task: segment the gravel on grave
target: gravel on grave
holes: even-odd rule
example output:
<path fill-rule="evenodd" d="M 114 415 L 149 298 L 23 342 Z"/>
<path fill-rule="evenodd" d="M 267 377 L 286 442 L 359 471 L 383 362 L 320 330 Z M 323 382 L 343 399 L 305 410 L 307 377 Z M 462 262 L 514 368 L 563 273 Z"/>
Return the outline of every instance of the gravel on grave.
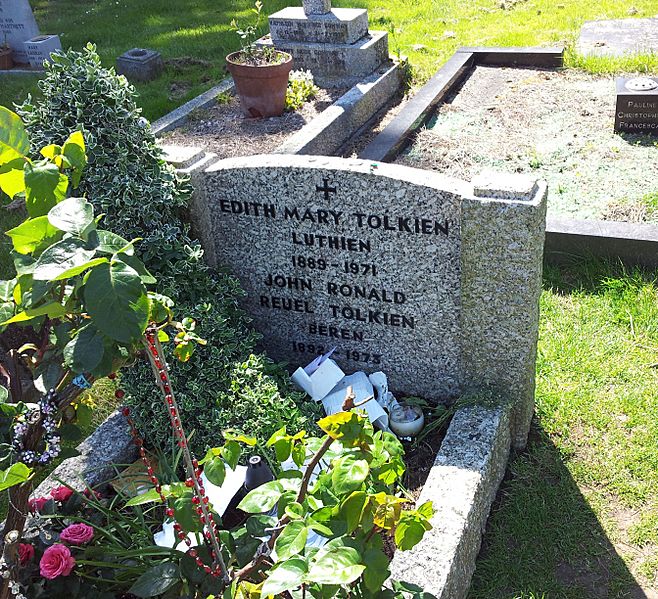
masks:
<path fill-rule="evenodd" d="M 571 70 L 555 71 L 512 68 L 477 67 L 458 92 L 443 105 L 425 128 L 420 130 L 410 148 L 395 161 L 410 166 L 436 170 L 468 181 L 483 170 L 526 173 L 547 181 L 549 185 L 548 207 L 550 215 L 574 218 L 593 218 L 631 222 L 658 221 L 658 211 L 652 210 L 640 198 L 658 192 L 658 138 L 614 134 L 613 129 L 616 97 L 614 77 L 602 78 Z"/>
<path fill-rule="evenodd" d="M 259 119 L 246 118 L 240 110 L 238 97 L 229 96 L 226 101 L 217 103 L 209 108 L 192 113 L 185 125 L 165 134 L 161 138 L 163 143 L 185 146 L 195 146 L 217 154 L 219 158 L 225 158 L 270 153 L 344 94 L 347 89 L 321 89 L 315 98 L 296 111 L 284 112 L 283 116 Z"/>

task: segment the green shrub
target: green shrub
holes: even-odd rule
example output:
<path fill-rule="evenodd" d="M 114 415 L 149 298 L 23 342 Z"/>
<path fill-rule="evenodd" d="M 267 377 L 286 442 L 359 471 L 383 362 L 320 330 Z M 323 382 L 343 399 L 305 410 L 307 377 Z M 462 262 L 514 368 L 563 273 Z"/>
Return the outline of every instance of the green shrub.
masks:
<path fill-rule="evenodd" d="M 298 70 L 291 72 L 285 99 L 286 109 L 294 111 L 299 109 L 308 101 L 316 96 L 320 89 L 314 83 L 313 74 L 309 71 Z"/>
<path fill-rule="evenodd" d="M 191 238 L 188 225 L 181 220 L 191 189 L 163 159 L 153 134 L 136 103 L 136 92 L 124 77 L 102 67 L 94 46 L 90 44 L 82 52 L 70 51 L 53 57 L 40 84 L 44 99 L 36 103 L 29 98 L 18 110 L 26 125 L 34 149 L 45 143 L 62 143 L 62 132 L 81 128 L 86 140 L 89 163 L 79 189 L 92 201 L 97 211 L 105 213 L 104 225 L 128 239 L 140 237 L 139 250 L 147 266 L 158 279 L 159 291 L 175 300 L 177 313 L 194 318 L 198 323 L 196 332 L 209 342 L 186 363 L 169 360 L 178 400 L 189 434 L 194 429 L 193 446 L 198 453 L 220 442 L 220 432 L 227 426 L 239 427 L 264 440 L 285 420 L 293 431 L 305 427 L 317 414 L 315 406 L 290 389 L 277 368 L 264 358 L 252 356 L 257 337 L 237 303 L 242 291 L 236 278 L 210 270 L 202 258 L 203 252 L 198 242 Z M 140 364 L 123 375 L 122 384 L 141 433 L 152 445 L 166 447 L 171 439 L 168 418 L 146 365 Z"/>

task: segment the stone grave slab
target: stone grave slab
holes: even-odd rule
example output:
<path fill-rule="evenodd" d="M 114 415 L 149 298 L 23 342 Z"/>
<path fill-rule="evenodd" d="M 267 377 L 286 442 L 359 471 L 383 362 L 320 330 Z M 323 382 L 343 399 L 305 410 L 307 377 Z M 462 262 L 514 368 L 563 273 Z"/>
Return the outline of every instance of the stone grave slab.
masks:
<path fill-rule="evenodd" d="M 307 15 L 302 7 L 287 7 L 269 16 L 270 33 L 273 41 L 307 41 L 312 40 L 319 43 L 346 44 L 351 44 L 365 36 L 368 32 L 368 15 L 365 9 L 334 8 L 330 12 L 320 15 Z"/>
<path fill-rule="evenodd" d="M 646 54 L 658 52 L 658 17 L 652 18 L 634 18 L 610 20 L 588 21 L 583 25 L 576 48 L 578 53 L 583 55 L 604 56 L 621 56 L 627 54 Z"/>
<path fill-rule="evenodd" d="M 658 78 L 641 77 L 632 79 L 624 78 L 616 79 L 617 96 L 614 131 L 622 133 L 633 133 L 658 135 Z"/>
<path fill-rule="evenodd" d="M 39 30 L 28 0 L 0 0 L 0 44 L 7 42 L 12 49 L 14 61 L 20 63 L 29 63 L 28 57 L 23 43 L 33 38 L 39 36 Z"/>
<path fill-rule="evenodd" d="M 51 53 L 62 49 L 60 38 L 56 35 L 41 35 L 24 42 L 25 51 L 31 67 L 42 70 L 44 62 L 50 59 Z"/>
<path fill-rule="evenodd" d="M 547 187 L 523 176 L 489 177 L 472 184 L 409 167 L 358 160 L 284 155 L 268 155 L 219 161 L 201 174 L 192 207 L 195 228 L 212 258 L 235 273 L 246 292 L 243 306 L 263 336 L 262 347 L 276 360 L 288 361 L 294 369 L 336 346 L 335 359 L 346 372 L 384 370 L 394 391 L 438 401 L 455 398 L 468 389 L 493 387 L 515 402 L 516 443 L 523 446 L 533 407 L 536 346 Z"/>

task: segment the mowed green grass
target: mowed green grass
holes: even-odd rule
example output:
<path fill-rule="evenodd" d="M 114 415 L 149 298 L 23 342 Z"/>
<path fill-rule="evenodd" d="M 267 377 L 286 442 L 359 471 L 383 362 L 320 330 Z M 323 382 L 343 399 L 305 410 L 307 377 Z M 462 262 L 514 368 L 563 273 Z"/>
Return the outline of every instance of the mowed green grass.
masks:
<path fill-rule="evenodd" d="M 243 24 L 250 16 L 251 0 L 178 0 L 151 0 L 146 4 L 123 0 L 31 0 L 41 31 L 59 34 L 64 47 L 80 48 L 89 41 L 94 42 L 106 66 L 113 66 L 118 55 L 133 47 L 147 47 L 160 51 L 167 62 L 166 73 L 156 81 L 137 85 L 146 118 L 154 120 L 225 78 L 224 57 L 239 46 L 238 36 L 229 29 L 233 17 Z M 407 55 L 413 66 L 416 86 L 429 78 L 459 46 L 494 46 L 572 44 L 585 20 L 627 17 L 632 6 L 635 17 L 652 16 L 657 12 L 656 0 L 520 0 L 505 0 L 501 9 L 501 0 L 418 0 L 414 2 L 382 0 L 333 0 L 334 7 L 361 7 L 369 9 L 371 28 L 390 30 L 390 53 Z M 658 69 L 658 56 L 622 61 L 583 60 L 569 54 L 567 64 L 604 72 Z M 4 75 L 0 80 L 0 103 L 8 106 L 23 99 L 28 92 L 38 95 L 37 78 L 33 76 Z M 264 12 L 270 14 L 288 5 L 302 4 L 283 0 L 266 0 Z"/>
<path fill-rule="evenodd" d="M 638 580 L 649 597 L 658 592 L 658 294 L 657 273 L 628 272 L 616 266 L 584 262 L 568 268 L 547 267 L 542 298 L 539 351 L 537 370 L 537 415 L 527 451 L 513 458 L 491 517 L 478 563 L 470 599 L 581 599 L 644 598 L 637 588 Z"/>

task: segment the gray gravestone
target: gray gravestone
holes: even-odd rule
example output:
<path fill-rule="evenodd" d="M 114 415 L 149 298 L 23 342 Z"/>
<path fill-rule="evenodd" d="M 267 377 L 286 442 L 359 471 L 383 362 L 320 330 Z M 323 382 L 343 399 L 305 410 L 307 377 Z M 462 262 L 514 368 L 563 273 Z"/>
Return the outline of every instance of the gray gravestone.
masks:
<path fill-rule="evenodd" d="M 650 54 L 658 52 L 658 18 L 631 18 L 625 19 L 590 21 L 584 23 L 576 47 L 577 52 L 582 55 L 603 56 L 621 56 L 631 54 Z"/>
<path fill-rule="evenodd" d="M 303 8 L 306 15 L 323 15 L 331 12 L 331 0 L 303 0 Z"/>
<path fill-rule="evenodd" d="M 14 61 L 20 63 L 28 63 L 29 61 L 23 43 L 32 38 L 39 36 L 39 30 L 28 0 L 0 0 L 0 44 L 7 42 L 12 49 Z"/>
<path fill-rule="evenodd" d="M 130 81 L 150 81 L 158 77 L 164 69 L 164 63 L 160 53 L 152 49 L 134 48 L 117 57 L 116 66 L 116 73 L 125 75 Z"/>
<path fill-rule="evenodd" d="M 299 365 L 336 346 L 335 358 L 344 371 L 385 371 L 393 390 L 434 400 L 454 398 L 470 388 L 492 386 L 517 403 L 516 443 L 523 446 L 533 407 L 535 362 L 547 187 L 520 176 L 471 184 L 403 166 L 334 158 L 274 155 L 222 160 L 201 174 L 193 209 L 196 228 L 212 261 L 229 267 L 240 280 L 246 292 L 244 306 L 263 336 L 263 346 L 273 358 Z"/>
<path fill-rule="evenodd" d="M 61 43 L 58 35 L 41 35 L 29 40 L 24 43 L 25 52 L 30 65 L 34 68 L 43 68 L 43 63 L 50 59 L 51 53 L 61 50 Z"/>
<path fill-rule="evenodd" d="M 622 133 L 632 133 L 658 135 L 658 78 L 639 77 L 634 79 L 620 78 L 616 79 L 617 96 L 614 131 Z"/>

